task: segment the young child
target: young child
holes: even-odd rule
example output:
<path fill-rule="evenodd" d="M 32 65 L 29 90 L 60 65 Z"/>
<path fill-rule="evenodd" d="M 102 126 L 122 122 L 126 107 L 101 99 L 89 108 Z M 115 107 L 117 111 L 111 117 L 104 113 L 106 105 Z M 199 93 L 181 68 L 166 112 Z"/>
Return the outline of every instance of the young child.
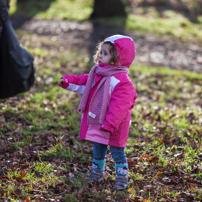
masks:
<path fill-rule="evenodd" d="M 91 69 L 90 73 L 78 76 L 71 75 L 67 75 L 61 78 L 58 84 L 63 88 L 83 95 L 80 102 L 79 111 L 82 112 L 82 116 L 80 132 L 80 138 L 83 139 L 93 141 L 94 143 L 93 151 L 92 174 L 89 179 L 89 184 L 96 180 L 99 182 L 103 180 L 103 176 L 105 164 L 105 158 L 108 147 L 110 145 L 111 154 L 116 164 L 116 183 L 112 190 L 123 190 L 127 188 L 128 184 L 128 167 L 127 160 L 124 149 L 127 141 L 131 116 L 131 112 L 137 97 L 135 89 L 128 75 L 128 69 L 135 57 L 135 46 L 134 42 L 130 37 L 121 35 L 114 35 L 107 38 L 99 44 L 97 52 L 94 57 L 96 65 Z"/>

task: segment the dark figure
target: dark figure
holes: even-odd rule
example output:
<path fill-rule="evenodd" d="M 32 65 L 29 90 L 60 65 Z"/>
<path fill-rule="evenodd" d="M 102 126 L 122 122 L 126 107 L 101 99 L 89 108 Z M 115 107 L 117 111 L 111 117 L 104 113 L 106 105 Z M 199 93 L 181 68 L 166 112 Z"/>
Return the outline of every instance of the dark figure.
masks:
<path fill-rule="evenodd" d="M 10 0 L 4 0 L 6 5 L 9 11 L 10 4 Z M 0 35 L 1 37 L 2 27 L 2 23 L 0 18 Z M 0 7 L 0 9 L 1 9 L 1 8 Z"/>

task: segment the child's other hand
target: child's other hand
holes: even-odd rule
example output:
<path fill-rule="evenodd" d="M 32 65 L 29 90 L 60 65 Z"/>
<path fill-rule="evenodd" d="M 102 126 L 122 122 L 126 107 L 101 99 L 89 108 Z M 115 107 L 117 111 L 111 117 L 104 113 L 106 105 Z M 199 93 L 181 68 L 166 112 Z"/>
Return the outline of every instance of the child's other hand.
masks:
<path fill-rule="evenodd" d="M 58 83 L 59 86 L 62 87 L 64 83 L 64 79 L 62 77 Z"/>

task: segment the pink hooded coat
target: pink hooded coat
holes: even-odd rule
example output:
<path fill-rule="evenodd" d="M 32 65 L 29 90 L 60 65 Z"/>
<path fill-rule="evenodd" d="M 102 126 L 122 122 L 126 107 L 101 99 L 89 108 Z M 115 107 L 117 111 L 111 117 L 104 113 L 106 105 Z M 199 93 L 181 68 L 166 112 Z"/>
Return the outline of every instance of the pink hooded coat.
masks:
<path fill-rule="evenodd" d="M 104 121 L 103 125 L 97 124 L 87 124 L 87 117 L 92 115 L 89 111 L 89 105 L 94 94 L 102 77 L 103 76 L 97 75 L 94 76 L 94 80 L 87 104 L 86 111 L 82 115 L 80 133 L 80 138 L 83 139 L 108 145 L 119 147 L 125 147 L 127 140 L 129 131 L 130 121 L 132 109 L 134 106 L 136 98 L 137 98 L 135 89 L 129 77 L 126 73 L 119 73 L 111 76 L 110 88 L 109 93 L 109 108 L 107 112 L 105 121 Z M 134 41 L 129 37 L 121 35 L 114 35 L 104 40 L 109 41 L 114 44 L 118 53 L 118 58 L 121 66 L 125 66 L 129 67 L 134 59 L 136 54 Z M 64 82 L 62 88 L 75 92 L 82 94 L 85 88 L 89 74 L 85 74 L 79 76 L 69 75 L 63 76 Z M 100 64 L 99 67 L 106 67 L 110 65 L 104 64 Z M 107 131 L 100 130 L 101 127 Z"/>

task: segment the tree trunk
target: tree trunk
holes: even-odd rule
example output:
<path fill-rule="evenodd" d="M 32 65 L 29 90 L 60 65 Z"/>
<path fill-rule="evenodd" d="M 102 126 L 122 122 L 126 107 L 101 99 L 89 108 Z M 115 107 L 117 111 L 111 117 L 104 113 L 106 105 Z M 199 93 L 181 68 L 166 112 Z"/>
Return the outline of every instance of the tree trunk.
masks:
<path fill-rule="evenodd" d="M 91 13 L 91 18 L 105 17 L 120 16 L 126 17 L 127 15 L 125 10 L 125 6 L 123 2 L 120 0 L 94 0 L 94 8 L 92 15 Z"/>

